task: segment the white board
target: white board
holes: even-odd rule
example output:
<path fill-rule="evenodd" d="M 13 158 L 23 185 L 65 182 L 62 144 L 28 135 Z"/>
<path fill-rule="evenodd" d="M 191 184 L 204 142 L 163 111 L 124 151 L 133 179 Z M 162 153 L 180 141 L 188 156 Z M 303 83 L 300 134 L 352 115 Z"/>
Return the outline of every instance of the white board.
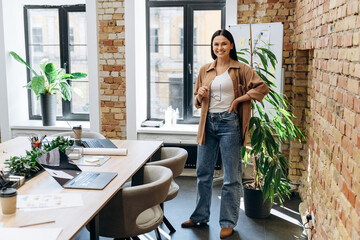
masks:
<path fill-rule="evenodd" d="M 272 79 L 274 83 L 277 87 L 273 89 L 279 94 L 283 96 L 283 88 L 284 82 L 282 72 L 282 62 L 283 40 L 283 24 L 280 22 L 276 23 L 265 23 L 251 24 L 252 31 L 253 47 L 263 43 L 259 40 L 256 44 L 256 41 L 261 34 L 261 40 L 267 43 L 272 44 L 268 49 L 272 51 L 275 55 L 277 59 L 277 62 L 275 70 L 272 67 L 270 63 L 268 63 L 269 72 L 273 73 L 276 79 Z M 237 25 L 230 25 L 229 30 L 233 35 L 236 48 L 237 52 L 241 49 L 246 48 L 250 49 L 249 39 L 250 39 L 250 24 L 239 24 Z M 250 62 L 250 55 L 238 55 L 244 58 Z M 270 103 L 264 102 L 266 108 L 270 107 Z M 255 58 L 254 57 L 253 62 L 259 62 L 261 63 L 259 59 Z"/>

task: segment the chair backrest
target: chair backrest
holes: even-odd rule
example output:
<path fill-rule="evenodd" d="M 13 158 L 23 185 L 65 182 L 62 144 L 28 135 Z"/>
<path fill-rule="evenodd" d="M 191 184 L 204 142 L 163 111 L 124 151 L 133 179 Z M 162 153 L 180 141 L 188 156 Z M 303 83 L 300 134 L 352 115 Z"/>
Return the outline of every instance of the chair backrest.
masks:
<path fill-rule="evenodd" d="M 82 138 L 90 138 L 101 139 L 105 139 L 105 137 L 101 134 L 97 132 L 93 132 L 83 131 L 82 134 Z M 49 136 L 52 137 L 62 136 L 66 137 L 67 136 L 72 138 L 74 137 L 74 133 L 69 131 L 70 132 L 65 132 L 57 133 Z"/>
<path fill-rule="evenodd" d="M 174 178 L 178 176 L 182 173 L 183 170 L 188 156 L 188 152 L 185 149 L 177 147 L 162 147 L 161 150 L 161 159 L 153 162 L 147 163 L 147 165 L 153 165 L 164 166 L 169 168 L 172 170 Z"/>
<path fill-rule="evenodd" d="M 99 213 L 99 232 L 100 236 L 116 238 L 135 236 L 149 232 L 156 229 L 161 224 L 163 214 L 159 205 L 166 199 L 172 178 L 172 172 L 167 168 L 159 166 L 144 166 L 144 184 L 121 189 L 107 204 Z M 144 227 L 139 225 L 139 218 L 140 214 L 156 205 L 162 215 L 156 217 L 161 219 L 161 221 L 152 221 L 153 223 Z"/>

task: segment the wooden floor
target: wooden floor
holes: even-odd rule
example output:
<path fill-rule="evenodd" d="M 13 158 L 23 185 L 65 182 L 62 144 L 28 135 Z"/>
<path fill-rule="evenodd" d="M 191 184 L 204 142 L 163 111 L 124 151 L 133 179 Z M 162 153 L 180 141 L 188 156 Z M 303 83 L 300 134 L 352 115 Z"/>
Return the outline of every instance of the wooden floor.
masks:
<path fill-rule="evenodd" d="M 243 202 L 241 202 L 241 206 L 238 224 L 235 228 L 234 234 L 226 239 L 233 240 L 279 240 L 302 239 L 307 239 L 303 232 L 298 207 L 301 199 L 295 193 L 292 198 L 285 203 L 285 208 L 275 203 L 273 207 L 271 216 L 266 219 L 253 219 L 246 216 L 243 207 Z M 169 237 L 163 234 L 162 239 L 183 240 L 212 240 L 219 239 L 220 227 L 218 222 L 220 201 L 219 197 L 221 189 L 221 182 L 217 181 L 214 185 L 213 192 L 210 221 L 208 226 L 189 229 L 184 229 L 180 227 L 181 223 L 188 219 L 194 208 L 196 199 L 196 177 L 178 177 L 176 180 L 180 187 L 180 191 L 177 197 L 171 201 L 165 203 L 165 215 L 173 225 L 178 230 Z M 89 239 L 89 234 L 85 228 L 74 238 L 77 240 L 85 240 Z M 156 239 L 154 232 L 140 237 L 142 239 Z M 164 231 L 168 232 L 165 226 L 161 226 Z M 108 240 L 109 238 L 100 237 L 101 240 Z"/>

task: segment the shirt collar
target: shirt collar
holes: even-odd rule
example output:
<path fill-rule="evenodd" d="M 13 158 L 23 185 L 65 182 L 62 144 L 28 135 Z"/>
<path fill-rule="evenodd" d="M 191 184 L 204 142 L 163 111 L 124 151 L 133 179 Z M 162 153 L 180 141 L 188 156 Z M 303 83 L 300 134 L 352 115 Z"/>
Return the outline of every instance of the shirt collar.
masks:
<path fill-rule="evenodd" d="M 240 62 L 238 61 L 236 61 L 232 59 L 230 59 L 230 64 L 229 68 L 240 68 Z M 206 70 L 207 72 L 211 70 L 215 69 L 217 63 L 217 59 L 215 59 L 210 65 L 208 69 Z"/>

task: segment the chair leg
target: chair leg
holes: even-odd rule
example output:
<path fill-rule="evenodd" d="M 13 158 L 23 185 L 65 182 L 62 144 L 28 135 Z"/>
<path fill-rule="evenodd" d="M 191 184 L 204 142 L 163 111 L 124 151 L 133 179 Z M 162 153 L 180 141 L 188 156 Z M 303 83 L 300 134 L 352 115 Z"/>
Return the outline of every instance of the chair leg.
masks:
<path fill-rule="evenodd" d="M 165 216 L 163 218 L 163 222 L 170 231 L 170 235 L 171 234 L 177 231 L 175 229 Z"/>
<path fill-rule="evenodd" d="M 156 239 L 158 240 L 162 240 L 158 227 L 157 229 L 156 227 L 155 231 Z"/>

